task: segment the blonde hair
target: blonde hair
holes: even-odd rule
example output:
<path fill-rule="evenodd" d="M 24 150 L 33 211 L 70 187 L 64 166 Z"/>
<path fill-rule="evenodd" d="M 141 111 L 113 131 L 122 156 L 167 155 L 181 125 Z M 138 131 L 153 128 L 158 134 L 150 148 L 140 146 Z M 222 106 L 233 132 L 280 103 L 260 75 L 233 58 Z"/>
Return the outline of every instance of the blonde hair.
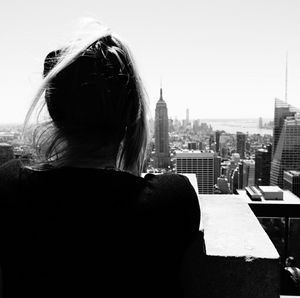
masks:
<path fill-rule="evenodd" d="M 144 161 L 148 138 L 147 107 L 145 98 L 146 94 L 129 49 L 121 39 L 112 34 L 106 27 L 95 21 L 91 22 L 94 30 L 84 30 L 66 46 L 47 55 L 44 65 L 44 78 L 34 97 L 25 119 L 24 126 L 24 133 L 28 129 L 30 120 L 36 112 L 39 117 L 46 106 L 50 116 L 49 119 L 38 124 L 33 135 L 33 141 L 40 160 L 41 164 L 51 164 L 57 167 L 67 165 L 70 159 L 83 154 L 96 158 L 102 149 L 104 159 L 106 154 L 112 147 L 116 147 L 117 161 L 116 167 L 121 170 L 128 171 L 137 175 L 141 174 Z"/>

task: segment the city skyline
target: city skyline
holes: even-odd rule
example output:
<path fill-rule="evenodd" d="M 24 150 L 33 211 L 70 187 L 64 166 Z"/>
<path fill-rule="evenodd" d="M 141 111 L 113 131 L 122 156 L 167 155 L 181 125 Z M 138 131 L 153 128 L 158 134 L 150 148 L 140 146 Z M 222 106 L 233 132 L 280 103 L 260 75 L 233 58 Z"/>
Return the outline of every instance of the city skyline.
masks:
<path fill-rule="evenodd" d="M 158 99 L 161 81 L 170 118 L 184 119 L 187 107 L 190 112 L 189 119 L 273 118 L 274 98 L 285 99 L 286 89 L 286 54 L 288 50 L 288 86 L 287 93 L 288 103 L 296 106 L 300 95 L 300 38 L 298 31 L 300 24 L 300 3 L 292 0 L 282 1 L 277 0 L 253 1 L 222 0 L 206 1 L 196 0 L 181 1 L 119 1 L 113 2 L 90 0 L 72 2 L 71 0 L 46 2 L 14 0 L 0 4 L 0 30 L 4 45 L 0 50 L 0 123 L 22 123 L 41 76 L 43 60 L 47 53 L 56 48 L 73 32 L 79 18 L 86 16 L 98 19 L 128 41 L 145 86 L 149 101 L 150 117 L 154 118 L 155 105 Z"/>

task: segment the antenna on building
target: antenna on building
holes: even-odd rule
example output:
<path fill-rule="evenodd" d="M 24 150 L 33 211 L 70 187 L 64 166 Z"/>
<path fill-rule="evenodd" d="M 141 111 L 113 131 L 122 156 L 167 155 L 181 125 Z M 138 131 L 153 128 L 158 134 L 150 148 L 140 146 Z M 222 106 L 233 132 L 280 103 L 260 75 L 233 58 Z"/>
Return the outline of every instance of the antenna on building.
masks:
<path fill-rule="evenodd" d="M 160 78 L 160 100 L 163 100 L 162 89 L 162 78 Z"/>
<path fill-rule="evenodd" d="M 287 91 L 288 87 L 288 50 L 286 53 L 286 66 L 285 81 L 285 102 L 287 102 L 287 93 L 288 89 Z"/>

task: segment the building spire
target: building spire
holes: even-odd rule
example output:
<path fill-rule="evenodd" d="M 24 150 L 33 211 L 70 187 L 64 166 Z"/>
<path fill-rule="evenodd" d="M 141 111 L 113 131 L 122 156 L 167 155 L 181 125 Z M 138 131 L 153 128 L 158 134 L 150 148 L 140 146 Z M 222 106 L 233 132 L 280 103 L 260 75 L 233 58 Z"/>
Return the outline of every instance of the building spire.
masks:
<path fill-rule="evenodd" d="M 163 101 L 163 97 L 162 84 L 162 79 L 160 79 L 160 96 L 159 100 Z"/>
<path fill-rule="evenodd" d="M 285 81 L 285 101 L 287 104 L 287 100 L 288 86 L 288 50 L 286 53 L 286 66 Z"/>

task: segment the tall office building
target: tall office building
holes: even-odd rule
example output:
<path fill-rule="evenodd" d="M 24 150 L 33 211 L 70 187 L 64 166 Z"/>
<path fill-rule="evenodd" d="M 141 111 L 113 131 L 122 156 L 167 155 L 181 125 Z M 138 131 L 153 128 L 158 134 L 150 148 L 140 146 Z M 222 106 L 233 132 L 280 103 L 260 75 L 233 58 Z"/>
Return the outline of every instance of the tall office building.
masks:
<path fill-rule="evenodd" d="M 237 142 L 236 140 L 237 144 L 237 153 L 239 153 L 242 160 L 243 159 L 245 158 L 246 137 L 246 134 L 245 134 L 241 132 L 237 132 Z"/>
<path fill-rule="evenodd" d="M 237 190 L 239 187 L 239 171 L 238 166 L 232 173 L 230 179 L 230 188 L 233 194 L 238 194 L 237 191 Z"/>
<path fill-rule="evenodd" d="M 212 145 L 214 142 L 214 135 L 210 135 L 209 138 L 209 149 L 212 150 Z"/>
<path fill-rule="evenodd" d="M 193 123 L 193 131 L 194 133 L 198 133 L 200 131 L 200 127 L 199 120 L 194 120 Z"/>
<path fill-rule="evenodd" d="M 251 144 L 250 141 L 246 141 L 245 145 L 245 149 L 247 153 L 250 153 L 251 148 Z"/>
<path fill-rule="evenodd" d="M 199 141 L 198 144 L 198 149 L 200 150 L 204 150 L 205 146 L 205 144 L 203 142 Z"/>
<path fill-rule="evenodd" d="M 214 190 L 214 160 L 215 154 L 211 151 L 208 152 L 204 151 L 196 151 L 192 152 L 186 151 L 176 151 L 176 168 L 177 173 L 192 173 L 196 174 L 198 187 L 198 194 L 213 194 Z"/>
<path fill-rule="evenodd" d="M 243 189 L 247 186 L 251 186 L 254 185 L 255 177 L 255 161 L 253 160 L 243 160 L 239 163 L 238 170 L 238 187 L 239 189 Z"/>
<path fill-rule="evenodd" d="M 221 157 L 216 154 L 214 156 L 214 184 L 217 184 L 218 179 L 221 175 Z"/>
<path fill-rule="evenodd" d="M 242 189 L 244 188 L 243 181 L 243 164 L 244 163 L 240 162 L 238 164 L 238 189 Z"/>
<path fill-rule="evenodd" d="M 0 143 L 0 166 L 10 160 L 14 158 L 14 156 L 13 147 L 10 145 L 6 143 Z"/>
<path fill-rule="evenodd" d="M 215 133 L 216 147 L 216 151 L 219 155 L 220 149 L 220 137 L 221 133 L 220 131 L 216 131 Z"/>
<path fill-rule="evenodd" d="M 266 148 L 262 148 L 257 150 L 255 153 L 255 185 L 260 186 L 258 185 L 266 186 L 270 185 L 270 175 L 271 163 L 272 149 L 272 145 L 268 145 Z"/>
<path fill-rule="evenodd" d="M 262 117 L 259 117 L 259 122 L 258 127 L 259 129 L 263 128 L 263 121 Z"/>
<path fill-rule="evenodd" d="M 224 158 L 230 157 L 228 156 L 230 155 L 229 148 L 230 148 L 233 141 L 233 138 L 231 134 L 222 133 L 220 136 L 219 141 L 219 145 L 220 155 Z"/>
<path fill-rule="evenodd" d="M 293 116 L 298 112 L 300 112 L 300 110 L 290 105 L 286 102 L 280 100 L 276 98 L 275 100 L 274 121 L 273 136 L 272 157 L 274 158 L 277 149 L 277 145 L 281 134 L 285 118 L 289 116 Z"/>
<path fill-rule="evenodd" d="M 195 142 L 188 142 L 188 150 L 197 150 L 197 143 Z"/>
<path fill-rule="evenodd" d="M 168 114 L 166 102 L 164 101 L 162 92 L 162 88 L 160 88 L 160 97 L 156 105 L 155 114 L 155 163 L 157 168 L 168 168 L 170 165 L 169 138 L 168 124 Z"/>
<path fill-rule="evenodd" d="M 253 186 L 255 183 L 255 161 L 253 160 L 244 160 L 242 161 L 243 165 L 243 184 L 246 186 Z"/>
<path fill-rule="evenodd" d="M 238 162 L 237 164 L 234 160 L 230 160 L 227 164 L 226 171 L 226 178 L 227 178 L 229 183 L 231 183 L 231 180 L 232 174 L 238 166 Z"/>
<path fill-rule="evenodd" d="M 300 170 L 300 114 L 296 113 L 294 117 L 286 117 L 283 123 L 279 138 L 277 141 L 275 152 L 272 160 L 271 165 L 270 185 L 276 185 L 283 189 L 283 172 L 290 170 Z"/>
<path fill-rule="evenodd" d="M 299 197 L 300 199 L 300 171 L 295 171 L 291 170 L 289 171 L 284 171 L 284 175 L 283 188 L 289 190 Z"/>
<path fill-rule="evenodd" d="M 187 107 L 186 112 L 186 125 L 188 126 L 190 123 L 189 114 L 189 110 Z"/>

